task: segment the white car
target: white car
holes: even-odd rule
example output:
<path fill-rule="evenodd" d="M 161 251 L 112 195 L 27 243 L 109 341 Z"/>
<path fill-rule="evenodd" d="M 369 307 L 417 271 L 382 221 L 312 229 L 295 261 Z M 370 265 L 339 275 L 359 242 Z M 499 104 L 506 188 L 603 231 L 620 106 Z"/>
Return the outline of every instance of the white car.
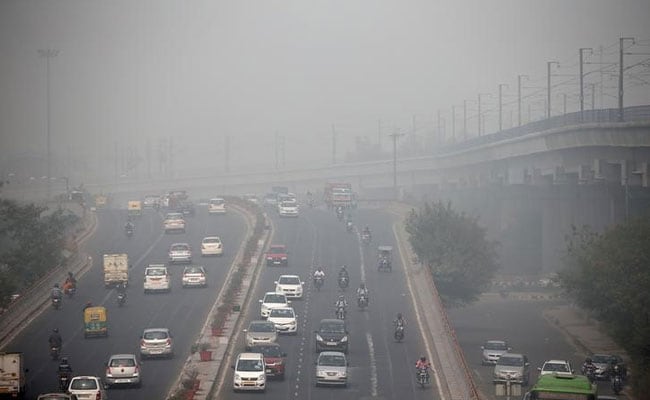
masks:
<path fill-rule="evenodd" d="M 182 279 L 182 286 L 185 287 L 194 286 L 207 287 L 207 279 L 205 270 L 203 266 L 188 266 L 184 268 Z"/>
<path fill-rule="evenodd" d="M 174 232 L 185 232 L 186 228 L 186 224 L 182 213 L 177 213 L 168 213 L 166 216 L 163 224 L 165 233 Z"/>
<path fill-rule="evenodd" d="M 191 263 L 192 257 L 191 246 L 187 243 L 175 243 L 170 246 L 169 255 L 169 263 L 173 264 L 174 263 Z"/>
<path fill-rule="evenodd" d="M 144 294 L 153 291 L 162 291 L 171 292 L 171 280 L 170 275 L 166 266 L 162 264 L 149 264 L 149 266 L 145 268 L 144 277 Z"/>
<path fill-rule="evenodd" d="M 299 213 L 299 208 L 298 204 L 294 202 L 284 201 L 278 205 L 278 212 L 280 217 L 298 217 Z"/>
<path fill-rule="evenodd" d="M 280 308 L 275 308 L 271 309 L 268 317 L 267 321 L 274 323 L 276 329 L 278 333 L 297 334 L 297 321 L 294 309 L 291 307 L 284 307 Z"/>
<path fill-rule="evenodd" d="M 510 351 L 511 349 L 506 341 L 500 340 L 487 340 L 481 348 L 482 350 L 482 365 L 494 365 L 498 360 L 500 356 Z"/>
<path fill-rule="evenodd" d="M 270 310 L 274 308 L 283 308 L 289 306 L 290 302 L 287 298 L 284 293 L 271 292 L 267 292 L 264 297 L 264 298 L 259 300 L 261 305 L 260 310 L 260 314 L 262 318 L 266 318 L 270 315 Z"/>
<path fill-rule="evenodd" d="M 93 400 L 98 399 L 105 400 L 108 398 L 102 382 L 100 378 L 95 376 L 75 376 L 70 381 L 67 392 L 74 395 L 80 400 L 92 399 Z"/>
<path fill-rule="evenodd" d="M 235 392 L 245 390 L 260 391 L 264 392 L 266 388 L 266 384 L 265 365 L 263 355 L 262 353 L 240 353 L 237 358 L 233 367 L 234 371 L 233 378 L 233 389 Z"/>
<path fill-rule="evenodd" d="M 345 353 L 333 351 L 325 351 L 320 353 L 316 362 L 316 386 L 323 385 L 338 385 L 347 386 L 348 378 L 348 370 L 347 372 L 348 362 Z"/>
<path fill-rule="evenodd" d="M 115 354 L 110 357 L 106 365 L 106 370 L 105 383 L 107 387 L 115 385 L 134 385 L 139 387 L 141 385 L 140 366 L 139 362 L 134 354 Z"/>
<path fill-rule="evenodd" d="M 287 298 L 302 298 L 303 294 L 303 287 L 304 283 L 298 275 L 281 275 L 278 280 L 274 282 L 276 286 L 275 291 L 279 293 L 284 293 Z"/>
<path fill-rule="evenodd" d="M 209 236 L 203 238 L 201 245 L 201 256 L 219 255 L 223 255 L 223 244 L 219 236 Z"/>
<path fill-rule="evenodd" d="M 222 198 L 213 198 L 208 201 L 208 210 L 209 214 L 224 214 L 226 213 L 226 209 L 225 200 Z"/>
<path fill-rule="evenodd" d="M 574 371 L 570 363 L 566 360 L 548 360 L 544 362 L 542 367 L 537 369 L 540 371 L 540 375 L 552 374 L 569 376 L 573 374 Z"/>
<path fill-rule="evenodd" d="M 140 340 L 140 355 L 143 359 L 146 357 L 166 356 L 171 358 L 173 355 L 173 338 L 168 328 L 149 328 L 144 330 Z"/>

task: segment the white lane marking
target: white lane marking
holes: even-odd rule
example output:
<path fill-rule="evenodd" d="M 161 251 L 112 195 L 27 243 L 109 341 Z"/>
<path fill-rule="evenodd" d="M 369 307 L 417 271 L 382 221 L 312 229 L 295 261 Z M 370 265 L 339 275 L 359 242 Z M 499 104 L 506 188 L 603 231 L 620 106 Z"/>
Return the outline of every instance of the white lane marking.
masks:
<path fill-rule="evenodd" d="M 370 375 L 370 391 L 372 397 L 377 397 L 378 378 L 377 375 L 377 367 L 375 355 L 373 339 L 370 333 L 366 333 L 366 337 L 369 351 Z"/>
<path fill-rule="evenodd" d="M 361 282 L 365 283 L 366 280 L 365 275 L 365 263 L 363 247 L 360 236 L 359 232 L 357 232 L 358 246 L 359 251 L 360 255 L 360 270 Z"/>

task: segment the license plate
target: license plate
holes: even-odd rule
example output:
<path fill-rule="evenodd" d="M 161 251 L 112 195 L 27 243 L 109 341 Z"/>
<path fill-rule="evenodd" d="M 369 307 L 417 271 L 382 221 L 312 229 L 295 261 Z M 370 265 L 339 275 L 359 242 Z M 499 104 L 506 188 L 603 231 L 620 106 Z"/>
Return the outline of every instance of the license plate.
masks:
<path fill-rule="evenodd" d="M 265 371 L 265 372 L 269 374 L 273 372 L 272 369 L 267 368 Z"/>
<path fill-rule="evenodd" d="M 130 379 L 116 379 L 115 382 L 118 383 L 126 383 L 130 382 Z"/>
<path fill-rule="evenodd" d="M 335 342 L 327 342 L 327 345 L 331 346 L 335 346 L 338 344 Z"/>

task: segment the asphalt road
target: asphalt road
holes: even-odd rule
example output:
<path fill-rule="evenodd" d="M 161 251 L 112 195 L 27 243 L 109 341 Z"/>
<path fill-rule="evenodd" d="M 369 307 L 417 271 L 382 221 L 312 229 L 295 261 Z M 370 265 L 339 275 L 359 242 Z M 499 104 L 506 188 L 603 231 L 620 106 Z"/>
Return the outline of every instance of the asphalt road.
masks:
<path fill-rule="evenodd" d="M 255 300 L 262 298 L 264 292 L 274 290 L 274 281 L 282 274 L 299 274 L 305 283 L 305 294 L 303 300 L 295 300 L 292 304 L 298 316 L 299 333 L 294 336 L 281 336 L 278 340 L 287 354 L 287 375 L 285 381 L 270 381 L 264 399 L 362 399 L 367 398 L 386 399 L 407 398 L 411 399 L 438 398 L 437 390 L 431 384 L 423 389 L 415 384 L 414 362 L 425 351 L 417 330 L 398 254 L 394 255 L 393 272 L 378 272 L 376 268 L 377 245 L 391 245 L 396 248 L 390 215 L 368 208 L 351 212 L 359 230 L 367 224 L 373 232 L 373 243 L 366 248 L 361 246 L 356 234 L 346 232 L 344 224 L 338 221 L 334 213 L 319 209 L 302 208 L 300 217 L 291 219 L 278 219 L 271 210 L 276 230 L 272 242 L 287 245 L 289 252 L 289 267 L 263 267 L 255 293 Z M 327 387 L 315 387 L 314 364 L 316 358 L 314 332 L 322 318 L 334 318 L 334 303 L 340 292 L 336 284 L 338 269 L 344 263 L 350 272 L 351 282 L 345 294 L 350 305 L 347 321 L 350 334 L 349 369 L 349 383 L 347 388 Z M 232 393 L 232 370 L 228 369 L 224 384 L 216 398 L 223 399 L 260 398 L 256 393 Z M 408 322 L 405 342 L 394 343 L 392 322 L 398 312 L 403 312 Z M 356 288 L 363 279 L 370 291 L 370 304 L 368 310 L 360 311 L 356 305 Z M 320 292 L 313 290 L 310 277 L 316 264 L 323 266 L 326 274 L 325 284 Z M 248 319 L 259 319 L 259 302 L 253 301 L 248 311 Z M 241 333 L 234 354 L 245 350 Z"/>
<path fill-rule="evenodd" d="M 99 210 L 98 232 L 86 243 L 86 249 L 94 260 L 93 267 L 79 280 L 77 295 L 72 299 L 65 298 L 60 310 L 48 309 L 31 324 L 7 347 L 7 351 L 24 351 L 28 376 L 28 391 L 30 398 L 44 392 L 57 391 L 57 362 L 50 359 L 47 341 L 52 328 L 59 327 L 64 341 L 61 355 L 69 357 L 75 375 L 89 375 L 104 376 L 104 364 L 112 353 L 138 353 L 139 337 L 145 327 L 168 327 L 173 333 L 176 356 L 172 359 L 150 360 L 143 361 L 142 372 L 143 384 L 141 388 L 110 389 L 110 399 L 163 399 L 176 379 L 185 360 L 215 299 L 230 264 L 245 234 L 245 224 L 241 217 L 232 212 L 223 216 L 208 216 L 206 208 L 198 208 L 196 217 L 188 217 L 187 234 L 164 234 L 162 228 L 162 215 L 148 209 L 136 222 L 136 234 L 128 239 L 122 230 L 126 219 L 126 210 Z M 168 247 L 175 242 L 189 242 L 194 249 L 194 264 L 204 265 L 208 273 L 208 289 L 183 289 L 181 285 L 182 265 L 170 266 L 173 284 L 171 293 L 143 295 L 143 270 L 148 263 L 167 262 Z M 131 266 L 127 305 L 118 309 L 115 289 L 105 289 L 103 283 L 102 254 L 127 252 Z M 107 307 L 109 324 L 109 337 L 84 339 L 82 308 L 86 301 Z M 224 243 L 225 253 L 222 257 L 200 258 L 200 241 L 207 234 L 220 235 Z"/>

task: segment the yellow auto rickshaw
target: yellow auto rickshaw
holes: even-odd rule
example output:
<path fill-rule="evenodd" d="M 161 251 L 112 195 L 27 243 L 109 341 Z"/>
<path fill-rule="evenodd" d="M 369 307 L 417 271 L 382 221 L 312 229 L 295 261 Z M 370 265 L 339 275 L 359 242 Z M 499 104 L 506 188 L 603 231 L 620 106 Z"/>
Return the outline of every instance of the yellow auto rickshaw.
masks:
<path fill-rule="evenodd" d="M 96 306 L 94 307 L 88 307 L 84 309 L 84 337 L 104 336 L 108 336 L 107 313 L 106 308 L 101 306 Z"/>

